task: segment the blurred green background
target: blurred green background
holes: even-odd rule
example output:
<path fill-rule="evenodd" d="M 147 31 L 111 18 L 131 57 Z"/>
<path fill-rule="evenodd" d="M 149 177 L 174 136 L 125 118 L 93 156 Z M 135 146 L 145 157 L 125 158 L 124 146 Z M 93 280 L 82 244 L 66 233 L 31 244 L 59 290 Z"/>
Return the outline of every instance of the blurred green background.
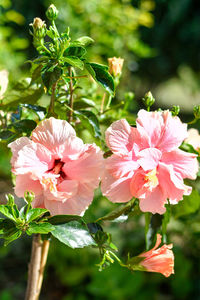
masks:
<path fill-rule="evenodd" d="M 89 50 L 90 60 L 106 64 L 108 57 L 119 56 L 125 59 L 121 81 L 116 98 L 122 97 L 124 93 L 131 91 L 136 94 L 132 109 L 134 113 L 142 106 L 141 97 L 150 89 L 156 99 L 155 107 L 170 108 L 175 104 L 181 106 L 181 114 L 184 120 L 192 120 L 192 106 L 200 103 L 200 6 L 198 0 L 132 0 L 55 0 L 54 3 L 60 12 L 57 22 L 58 26 L 61 30 L 69 25 L 74 39 L 82 35 L 91 36 L 96 42 Z M 100 273 L 96 265 L 99 261 L 99 256 L 96 249 L 73 250 L 54 240 L 50 250 L 41 298 L 45 300 L 84 300 L 88 299 L 107 300 L 145 300 L 200 299 L 200 215 L 198 211 L 188 216 L 182 216 L 178 219 L 171 219 L 168 230 L 169 241 L 174 243 L 175 263 L 175 274 L 168 279 L 158 274 L 131 272 L 115 264 Z M 10 87 L 17 80 L 26 76 L 29 72 L 30 65 L 23 62 L 36 57 L 36 52 L 32 45 L 32 38 L 29 32 L 29 25 L 36 16 L 45 19 L 45 10 L 52 1 L 38 0 L 31 1 L 19 0 L 0 0 L 0 70 L 5 69 L 9 70 Z M 30 257 L 31 243 L 31 238 L 22 238 L 6 247 L 0 247 L 0 300 L 23 300 L 26 285 L 27 265 Z M 134 217 L 124 224 L 117 223 L 105 224 L 106 231 L 113 233 L 113 240 L 120 250 L 119 256 L 124 257 L 128 254 L 138 254 L 144 250 L 144 219 L 140 217 Z M 0 152 L 0 176 L 1 200 L 5 192 L 12 191 L 10 180 L 9 156 L 6 150 L 6 145 L 1 145 Z M 92 205 L 86 213 L 86 220 L 92 222 L 116 206 L 97 195 Z"/>

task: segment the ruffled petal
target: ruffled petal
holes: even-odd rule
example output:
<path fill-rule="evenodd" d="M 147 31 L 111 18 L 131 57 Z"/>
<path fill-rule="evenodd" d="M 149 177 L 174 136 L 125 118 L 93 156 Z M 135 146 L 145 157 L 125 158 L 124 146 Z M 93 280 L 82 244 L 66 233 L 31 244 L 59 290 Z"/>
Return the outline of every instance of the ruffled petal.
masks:
<path fill-rule="evenodd" d="M 110 157 L 106 159 L 106 168 L 110 174 L 116 178 L 118 178 L 126 176 L 132 176 L 134 172 L 139 166 L 139 165 L 135 157 L 133 161 L 132 154 L 130 151 L 129 155 L 127 155 L 122 157 L 115 155 L 115 154 Z"/>
<path fill-rule="evenodd" d="M 166 209 L 164 206 L 167 201 L 167 199 L 164 194 L 162 190 L 158 185 L 156 188 L 143 199 L 140 199 L 140 203 L 139 203 L 141 211 L 146 212 L 150 212 L 154 214 L 156 213 L 161 214 L 165 213 Z"/>
<path fill-rule="evenodd" d="M 127 154 L 132 150 L 133 143 L 133 139 L 132 128 L 125 119 L 123 119 L 112 123 L 112 124 L 106 131 L 105 136 L 106 134 L 106 142 L 108 146 L 112 151 L 114 153 L 118 155 L 122 155 Z"/>
<path fill-rule="evenodd" d="M 188 153 L 179 149 L 172 151 L 163 153 L 162 159 L 161 161 L 166 164 L 168 165 L 172 165 L 175 172 L 180 174 L 182 178 L 185 178 L 196 179 L 197 173 L 199 169 L 199 164 L 196 157 L 197 157 L 197 155 L 190 153 Z"/>
<path fill-rule="evenodd" d="M 84 151 L 87 150 L 87 145 L 85 145 L 81 139 L 77 137 L 71 136 L 67 139 L 67 140 L 64 145 L 64 149 L 62 155 L 62 161 L 65 162 L 69 161 L 70 160 L 75 160 L 79 158 L 81 154 L 83 154 Z"/>
<path fill-rule="evenodd" d="M 143 169 L 143 170 L 148 171 L 146 170 L 151 170 L 156 168 L 159 162 L 162 155 L 161 151 L 155 148 L 146 148 L 148 149 L 141 150 L 138 155 L 138 162 Z"/>
<path fill-rule="evenodd" d="M 42 185 L 41 185 L 39 180 L 34 180 L 31 178 L 31 174 L 27 174 L 23 175 L 17 175 L 16 177 L 15 194 L 19 197 L 24 197 L 24 195 L 25 191 L 29 191 L 34 192 L 35 196 L 41 195 L 43 190 L 42 189 Z"/>
<path fill-rule="evenodd" d="M 64 202 L 63 202 L 52 200 L 45 199 L 45 207 L 50 210 L 51 215 L 63 214 L 76 215 L 83 215 L 85 211 L 91 203 L 93 199 L 94 192 L 86 185 L 84 184 L 80 184 L 78 188 L 77 194 L 75 196 L 68 199 Z"/>
<path fill-rule="evenodd" d="M 130 186 L 131 178 L 127 177 L 125 177 L 117 179 L 110 175 L 108 171 L 105 171 L 105 173 L 102 180 L 101 187 L 101 188 L 103 195 L 107 197 L 110 201 L 115 202 L 127 202 L 132 199 L 133 196 L 132 195 L 130 190 Z"/>
<path fill-rule="evenodd" d="M 65 149 L 64 144 L 68 138 L 72 136 L 75 137 L 76 133 L 72 126 L 67 122 L 68 121 L 56 119 L 52 117 L 50 118 L 45 120 L 40 123 L 33 131 L 31 136 L 33 141 L 37 143 L 39 143 L 43 145 L 50 150 L 53 154 L 57 155 L 57 158 L 61 158 L 62 154 Z"/>
<path fill-rule="evenodd" d="M 98 147 L 94 144 L 90 145 L 88 145 L 87 149 L 82 156 L 81 156 L 76 160 L 70 161 L 65 163 L 64 167 L 63 165 L 63 170 L 69 179 L 73 179 L 78 181 L 82 183 L 90 182 L 94 182 L 94 187 L 98 187 L 100 179 L 101 176 L 103 171 L 104 163 L 102 152 L 99 147 Z"/>
<path fill-rule="evenodd" d="M 184 184 L 182 177 L 173 171 L 173 168 L 170 164 L 169 166 L 163 163 L 159 163 L 158 169 L 158 173 L 159 183 L 164 195 L 165 195 L 165 198 L 169 198 L 169 200 L 171 204 L 175 204 L 183 198 L 183 195 L 189 195 L 191 192 L 192 188 Z"/>
<path fill-rule="evenodd" d="M 163 114 L 164 126 L 162 131 L 162 135 L 158 143 L 157 142 L 157 147 L 161 150 L 165 152 L 166 151 L 170 151 L 174 150 L 180 146 L 184 139 L 188 136 L 187 129 L 187 124 L 182 123 L 178 116 L 173 117 L 169 111 L 164 111 Z"/>
<path fill-rule="evenodd" d="M 34 176 L 38 177 L 45 172 L 53 167 L 54 160 L 52 160 L 52 157 L 50 151 L 42 145 L 31 142 L 27 145 L 21 148 L 18 153 L 13 158 L 12 164 L 13 168 L 12 171 L 16 174 L 23 174 L 31 172 Z"/>
<path fill-rule="evenodd" d="M 18 153 L 24 146 L 31 145 L 31 143 L 32 143 L 30 139 L 26 137 L 22 137 L 15 140 L 15 141 L 8 144 L 8 147 L 11 148 L 12 153 L 11 164 L 15 163 L 16 158 L 17 160 Z"/>
<path fill-rule="evenodd" d="M 162 132 L 163 124 L 164 123 L 160 112 L 148 112 L 142 109 L 138 113 L 138 117 L 136 121 L 138 131 L 142 133 L 144 131 L 145 131 L 149 138 L 149 146 L 152 147 L 156 147 L 157 144 Z"/>
<path fill-rule="evenodd" d="M 65 180 L 58 184 L 57 183 L 58 178 L 54 178 L 49 176 L 50 177 L 43 178 L 41 181 L 44 191 L 44 195 L 45 199 L 52 200 L 50 201 L 54 200 L 62 202 L 64 202 L 69 198 L 74 196 L 77 192 L 78 186 L 78 182 L 75 180 Z"/>

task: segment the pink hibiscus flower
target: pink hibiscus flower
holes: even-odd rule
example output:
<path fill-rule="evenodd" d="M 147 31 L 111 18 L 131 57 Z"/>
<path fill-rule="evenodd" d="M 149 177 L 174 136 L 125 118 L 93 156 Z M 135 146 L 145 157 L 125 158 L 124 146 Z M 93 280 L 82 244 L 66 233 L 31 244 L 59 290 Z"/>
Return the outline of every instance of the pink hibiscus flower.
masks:
<path fill-rule="evenodd" d="M 166 245 L 165 243 L 162 247 L 158 248 L 161 242 L 161 235 L 157 233 L 157 240 L 155 246 L 150 250 L 139 255 L 138 257 L 141 257 L 145 259 L 140 262 L 141 266 L 145 268 L 146 271 L 151 272 L 155 272 L 163 274 L 165 277 L 169 277 L 172 274 L 174 274 L 174 255 L 171 249 L 172 249 L 173 245 L 172 244 Z"/>
<path fill-rule="evenodd" d="M 67 121 L 50 118 L 41 122 L 32 133 L 32 138 L 22 137 L 9 144 L 13 154 L 11 161 L 12 167 L 12 172 L 17 175 L 16 180 L 15 192 L 18 197 L 23 197 L 26 190 L 31 191 L 35 193 L 35 198 L 32 204 L 35 207 L 44 207 L 48 209 L 52 215 L 61 214 L 74 214 L 78 215 L 83 214 L 92 201 L 94 190 L 98 187 L 103 166 L 103 157 L 100 148 L 93 144 L 84 144 L 82 140 L 76 136 L 75 131 Z"/>
<path fill-rule="evenodd" d="M 182 196 L 191 194 L 191 187 L 184 185 L 183 178 L 195 179 L 198 171 L 198 163 L 195 155 L 178 149 L 182 142 L 187 136 L 187 125 L 182 123 L 178 117 L 173 117 L 169 111 L 157 112 L 148 112 L 144 110 L 140 110 L 136 122 L 136 128 L 131 127 L 125 119 L 114 122 L 106 131 L 106 140 L 108 147 L 112 150 L 113 155 L 106 159 L 106 169 L 102 181 L 102 192 L 107 198 L 113 202 L 127 202 L 133 197 L 140 199 L 140 207 L 143 212 L 149 212 L 162 214 L 166 211 L 164 206 L 168 198 L 171 204 L 175 204 L 184 197 Z"/>

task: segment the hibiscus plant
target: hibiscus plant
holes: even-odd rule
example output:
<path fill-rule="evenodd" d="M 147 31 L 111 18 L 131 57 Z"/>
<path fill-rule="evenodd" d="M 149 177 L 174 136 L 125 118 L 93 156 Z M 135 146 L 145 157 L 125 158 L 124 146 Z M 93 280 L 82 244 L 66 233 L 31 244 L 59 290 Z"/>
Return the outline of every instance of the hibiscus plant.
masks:
<path fill-rule="evenodd" d="M 12 89 L 6 91 L 8 73 L 3 71 L 0 78 L 1 90 L 1 126 L 0 137 L 1 141 L 7 143 L 12 152 L 11 163 L 16 196 L 24 199 L 24 206 L 17 207 L 14 196 L 9 194 L 7 198 L 7 203 L 0 205 L 0 234 L 5 246 L 17 239 L 23 234 L 33 235 L 32 252 L 28 275 L 28 284 L 25 299 L 37 300 L 39 297 L 50 240 L 52 236 L 71 248 L 93 247 L 99 250 L 100 255 L 99 270 L 103 269 L 116 261 L 122 266 L 131 270 L 158 272 L 167 277 L 174 273 L 174 257 L 171 244 L 158 248 L 162 239 L 166 243 L 167 225 L 173 212 L 172 205 L 186 212 L 188 203 L 193 207 L 196 202 L 200 203 L 200 198 L 196 189 L 191 187 L 191 181 L 198 177 L 200 146 L 193 146 L 188 137 L 187 124 L 182 123 L 179 117 L 179 107 L 175 106 L 170 110 L 150 111 L 155 100 L 150 92 L 145 95 L 143 101 L 146 109 L 141 109 L 136 118 L 130 111 L 129 107 L 134 99 L 133 93 L 129 92 L 124 95 L 124 101 L 115 102 L 115 94 L 122 72 L 123 58 L 108 58 L 109 66 L 89 61 L 87 57 L 87 47 L 94 42 L 90 37 L 84 36 L 75 40 L 71 39 L 69 27 L 62 34 L 58 31 L 55 22 L 59 11 L 51 4 L 46 13 L 50 27 L 39 18 L 35 18 L 31 25 L 34 45 L 39 56 L 31 61 L 31 76 L 16 83 Z M 105 230 L 105 221 L 124 222 L 137 215 L 145 215 L 146 251 L 135 257 L 127 253 L 127 260 L 117 257 L 117 246 L 113 243 L 111 234 Z M 96 220 L 91 217 L 91 223 L 85 223 L 84 214 L 96 194 L 102 195 L 112 202 L 122 204 L 112 211 Z M 200 119 L 200 106 L 195 106 L 193 123 Z"/>

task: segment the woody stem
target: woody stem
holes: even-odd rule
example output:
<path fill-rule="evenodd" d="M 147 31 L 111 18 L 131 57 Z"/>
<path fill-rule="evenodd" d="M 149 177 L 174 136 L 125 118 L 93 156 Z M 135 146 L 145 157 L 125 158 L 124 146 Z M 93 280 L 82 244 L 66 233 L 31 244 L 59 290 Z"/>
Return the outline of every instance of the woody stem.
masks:
<path fill-rule="evenodd" d="M 49 241 L 46 240 L 42 242 L 40 234 L 35 234 L 33 238 L 32 244 L 31 259 L 29 265 L 28 276 L 28 280 L 26 293 L 25 300 L 38 300 L 40 294 L 42 283 L 44 271 L 45 266 L 47 258 L 49 246 Z"/>

